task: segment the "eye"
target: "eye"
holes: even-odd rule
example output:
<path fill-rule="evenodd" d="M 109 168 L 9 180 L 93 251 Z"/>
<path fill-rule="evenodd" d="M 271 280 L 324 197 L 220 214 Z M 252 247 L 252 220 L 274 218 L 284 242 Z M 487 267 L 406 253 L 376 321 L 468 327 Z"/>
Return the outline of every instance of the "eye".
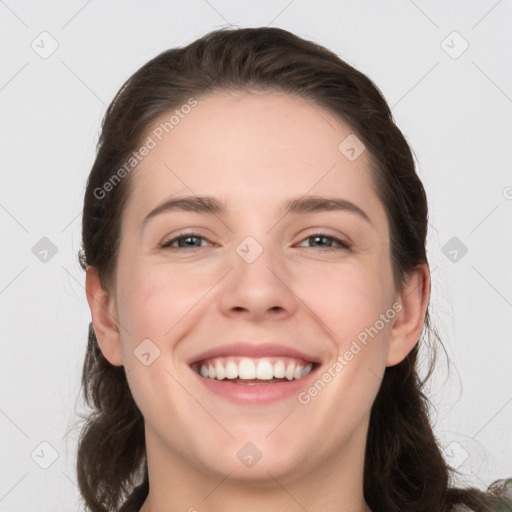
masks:
<path fill-rule="evenodd" d="M 313 241 L 314 244 L 318 243 L 323 244 L 326 240 L 329 245 L 323 246 L 326 251 L 349 249 L 351 246 L 350 244 L 334 236 L 324 233 L 316 233 L 304 239 L 302 243 L 305 241 Z M 332 247 L 333 242 L 339 245 L 341 247 Z"/>
<path fill-rule="evenodd" d="M 202 248 L 201 241 L 205 241 L 211 243 L 208 239 L 196 233 L 183 233 L 159 245 L 162 248 L 166 248 L 175 250 L 184 249 L 192 250 Z M 350 244 L 332 235 L 325 233 L 316 233 L 304 239 L 302 243 L 306 241 L 312 241 L 315 245 L 316 243 L 325 244 L 326 241 L 328 245 L 320 245 L 326 251 L 348 249 L 352 246 Z M 338 244 L 339 247 L 333 247 L 333 244 Z"/>
<path fill-rule="evenodd" d="M 184 233 L 170 240 L 163 242 L 160 246 L 161 248 L 180 249 L 192 249 L 201 248 L 201 240 L 209 241 L 204 237 L 198 234 L 194 233 Z M 178 245 L 174 245 L 177 241 Z"/>

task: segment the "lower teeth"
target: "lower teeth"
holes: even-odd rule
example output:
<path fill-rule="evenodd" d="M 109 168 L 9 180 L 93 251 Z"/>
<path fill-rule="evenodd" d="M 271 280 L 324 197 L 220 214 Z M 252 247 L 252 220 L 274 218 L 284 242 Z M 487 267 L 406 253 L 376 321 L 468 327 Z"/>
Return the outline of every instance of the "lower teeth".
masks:
<path fill-rule="evenodd" d="M 300 377 L 296 377 L 295 375 L 291 376 L 292 378 L 285 377 L 279 378 L 274 377 L 271 379 L 259 379 L 255 378 L 249 379 L 243 379 L 239 377 L 233 378 L 235 379 L 225 377 L 225 378 L 220 379 L 216 377 L 210 376 L 211 374 L 206 367 L 207 366 L 196 367 L 195 371 L 204 378 L 220 381 L 224 381 L 231 382 L 239 384 L 265 384 L 281 382 L 289 382 L 300 379 L 309 375 L 314 368 L 314 364 L 310 363 L 305 368 L 301 369 Z"/>
<path fill-rule="evenodd" d="M 268 384 L 280 382 L 284 381 L 288 381 L 286 378 L 282 379 L 274 378 L 269 380 L 253 379 L 242 379 L 239 378 L 235 379 L 226 379 L 224 380 L 239 384 L 245 384 L 249 385 L 260 384 Z"/>
<path fill-rule="evenodd" d="M 285 378 L 274 378 L 269 380 L 257 379 L 242 379 L 238 378 L 234 379 L 229 379 L 227 378 L 222 380 L 218 379 L 211 379 L 216 380 L 222 382 L 229 382 L 237 384 L 250 385 L 254 385 L 269 384 L 283 382 L 290 382 L 292 381 Z M 291 380 L 297 380 L 296 378 Z"/>

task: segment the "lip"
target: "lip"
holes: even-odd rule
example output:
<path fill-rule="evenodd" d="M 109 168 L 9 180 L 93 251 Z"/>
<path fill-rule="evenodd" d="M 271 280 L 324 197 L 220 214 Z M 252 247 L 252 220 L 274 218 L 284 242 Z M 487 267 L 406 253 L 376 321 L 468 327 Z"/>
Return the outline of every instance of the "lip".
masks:
<path fill-rule="evenodd" d="M 305 353 L 289 346 L 272 343 L 264 343 L 254 344 L 246 342 L 236 342 L 238 343 L 226 344 L 211 348 L 191 358 L 187 363 L 189 366 L 204 360 L 219 357 L 223 357 L 236 356 L 252 358 L 261 358 L 266 356 L 273 357 L 287 357 L 299 359 L 317 364 L 320 363 L 319 358 Z"/>
<path fill-rule="evenodd" d="M 204 387 L 214 394 L 239 405 L 261 405 L 270 404 L 296 395 L 309 386 L 311 382 L 316 376 L 321 363 L 318 357 L 311 356 L 289 346 L 271 343 L 252 344 L 245 342 L 222 345 L 207 350 L 195 356 L 188 361 L 188 365 L 195 376 Z M 203 377 L 194 370 L 194 365 L 201 361 L 212 358 L 235 356 L 258 358 L 267 356 L 272 357 L 286 357 L 295 358 L 314 363 L 312 371 L 303 378 L 286 382 L 253 384 L 236 384 L 225 379 L 221 381 Z"/>
<path fill-rule="evenodd" d="M 309 374 L 303 378 L 286 382 L 253 384 L 235 384 L 225 379 L 221 381 L 214 379 L 203 377 L 192 369 L 191 370 L 200 383 L 206 387 L 211 392 L 239 405 L 262 405 L 269 404 L 297 395 L 302 391 L 311 385 L 312 379 L 316 378 L 319 366 L 315 366 Z"/>

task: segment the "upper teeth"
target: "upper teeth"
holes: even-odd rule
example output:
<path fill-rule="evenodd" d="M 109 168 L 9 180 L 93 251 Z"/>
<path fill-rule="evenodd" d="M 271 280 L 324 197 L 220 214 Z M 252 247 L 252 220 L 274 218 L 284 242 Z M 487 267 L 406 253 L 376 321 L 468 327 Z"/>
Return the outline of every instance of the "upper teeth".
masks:
<path fill-rule="evenodd" d="M 270 380 L 274 378 L 287 378 L 288 380 L 299 379 L 309 374 L 313 368 L 313 364 L 298 360 L 286 358 L 269 358 L 264 359 L 236 358 L 216 358 L 202 363 L 200 367 L 199 372 L 203 377 L 220 380 L 227 379 L 253 379 Z"/>

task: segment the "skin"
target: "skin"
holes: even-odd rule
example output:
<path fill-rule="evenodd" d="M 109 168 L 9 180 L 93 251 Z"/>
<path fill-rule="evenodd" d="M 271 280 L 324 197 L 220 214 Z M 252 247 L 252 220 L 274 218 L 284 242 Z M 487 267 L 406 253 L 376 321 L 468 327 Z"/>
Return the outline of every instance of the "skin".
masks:
<path fill-rule="evenodd" d="M 124 365 L 132 394 L 145 419 L 150 492 L 142 511 L 159 512 L 197 510 L 201 512 L 270 511 L 368 511 L 363 496 L 363 461 L 370 411 L 386 367 L 400 363 L 419 339 L 430 292 L 429 270 L 425 264 L 409 275 L 402 290 L 394 289 L 389 252 L 389 227 L 384 208 L 373 189 L 367 150 L 351 162 L 337 148 L 352 131 L 348 125 L 313 103 L 280 92 L 221 92 L 198 98 L 198 104 L 145 158 L 132 173 L 132 190 L 122 217 L 121 240 L 114 281 L 108 290 L 102 287 L 95 268 L 87 268 L 86 287 L 94 328 L 102 353 L 113 365 Z M 299 403 L 296 396 L 265 405 L 235 404 L 208 391 L 185 362 L 208 348 L 241 339 L 257 342 L 271 340 L 316 355 L 322 362 L 319 374 L 331 367 L 364 328 L 372 325 L 395 303 L 402 308 L 307 405 Z M 145 215 L 166 199 L 183 195 L 211 195 L 226 202 L 230 211 L 224 216 L 174 210 L 155 217 L 140 228 Z M 347 210 L 281 215 L 284 201 L 306 195 L 348 199 L 365 211 L 372 223 Z M 163 249 L 158 246 L 188 229 L 207 239 L 193 240 L 199 248 Z M 249 235 L 264 249 L 260 256 L 249 265 L 235 249 Z M 149 366 L 143 365 L 133 352 L 148 337 L 161 353 Z M 263 456 L 251 469 L 242 464 L 236 453 L 248 442 L 252 442 Z M 320 231 L 353 243 L 349 250 L 328 239 L 307 239 Z"/>

